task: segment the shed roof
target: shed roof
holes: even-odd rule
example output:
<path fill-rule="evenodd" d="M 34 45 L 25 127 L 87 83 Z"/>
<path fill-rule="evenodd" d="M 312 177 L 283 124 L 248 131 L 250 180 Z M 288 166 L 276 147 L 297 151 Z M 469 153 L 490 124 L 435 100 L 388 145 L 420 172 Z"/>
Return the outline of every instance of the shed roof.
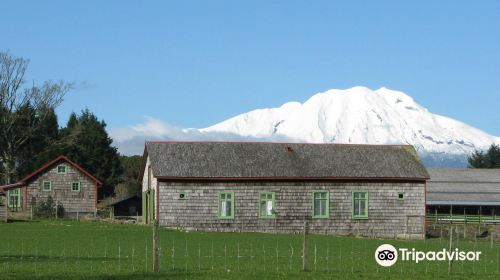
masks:
<path fill-rule="evenodd" d="M 429 176 L 422 164 L 414 148 L 407 145 L 354 145 L 332 144 L 281 143 L 259 142 L 146 142 L 145 154 L 150 158 L 153 175 L 160 179 L 270 179 L 355 179 L 426 180 Z"/>
<path fill-rule="evenodd" d="M 427 205 L 500 205 L 500 169 L 428 169 L 431 178 L 427 186 Z"/>

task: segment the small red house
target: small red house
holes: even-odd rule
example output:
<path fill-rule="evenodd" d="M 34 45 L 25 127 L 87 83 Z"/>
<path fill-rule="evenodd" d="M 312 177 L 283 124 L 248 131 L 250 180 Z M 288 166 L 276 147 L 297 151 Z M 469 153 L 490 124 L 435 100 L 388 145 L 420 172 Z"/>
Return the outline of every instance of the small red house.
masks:
<path fill-rule="evenodd" d="M 19 182 L 8 185 L 0 186 L 0 190 L 4 190 L 7 194 L 7 205 L 9 209 L 20 211 L 29 210 L 32 204 L 37 204 L 42 201 L 46 201 L 50 195 L 58 204 L 63 206 L 67 216 L 71 217 L 79 215 L 95 214 L 97 210 L 97 196 L 98 188 L 102 185 L 101 181 L 92 175 L 80 166 L 64 156 L 59 156 L 20 180 Z"/>

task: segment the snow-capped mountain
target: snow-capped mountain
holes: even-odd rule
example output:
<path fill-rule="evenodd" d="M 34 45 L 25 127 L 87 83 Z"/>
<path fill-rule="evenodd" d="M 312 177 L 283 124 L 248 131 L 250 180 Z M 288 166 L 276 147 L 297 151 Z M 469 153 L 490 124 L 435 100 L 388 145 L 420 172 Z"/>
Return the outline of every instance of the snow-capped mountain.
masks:
<path fill-rule="evenodd" d="M 500 143 L 500 139 L 459 121 L 432 113 L 417 103 L 409 96 L 402 92 L 383 88 L 374 90 L 364 87 L 355 87 L 345 90 L 338 90 L 334 89 L 314 95 L 304 103 L 294 102 L 285 103 L 280 108 L 259 109 L 239 115 L 222 122 L 206 128 L 197 130 L 202 134 L 222 133 L 262 139 L 282 138 L 303 142 L 330 143 L 379 144 L 395 144 L 400 143 L 413 145 L 429 165 L 441 165 L 438 161 L 446 161 L 452 158 L 461 161 L 458 165 L 464 165 L 466 156 L 471 154 L 475 149 L 485 150 L 493 143 Z"/>

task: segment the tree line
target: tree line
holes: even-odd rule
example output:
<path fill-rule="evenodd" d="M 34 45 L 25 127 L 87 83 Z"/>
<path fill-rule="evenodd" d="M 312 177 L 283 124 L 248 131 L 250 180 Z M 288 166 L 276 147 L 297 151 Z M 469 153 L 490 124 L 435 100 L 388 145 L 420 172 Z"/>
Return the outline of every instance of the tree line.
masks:
<path fill-rule="evenodd" d="M 60 155 L 65 155 L 101 180 L 103 185 L 100 196 L 113 194 L 113 187 L 123 182 L 130 188 L 138 188 L 138 181 L 141 157 L 137 156 L 131 157 L 121 156 L 112 144 L 112 140 L 106 132 L 106 123 L 87 109 L 78 114 L 72 113 L 64 127 L 59 127 L 58 120 L 55 110 L 62 102 L 64 97 L 73 87 L 73 83 L 45 81 L 42 85 L 26 84 L 25 77 L 30 60 L 14 56 L 7 52 L 0 52 L 0 185 L 13 183 L 50 160 Z"/>

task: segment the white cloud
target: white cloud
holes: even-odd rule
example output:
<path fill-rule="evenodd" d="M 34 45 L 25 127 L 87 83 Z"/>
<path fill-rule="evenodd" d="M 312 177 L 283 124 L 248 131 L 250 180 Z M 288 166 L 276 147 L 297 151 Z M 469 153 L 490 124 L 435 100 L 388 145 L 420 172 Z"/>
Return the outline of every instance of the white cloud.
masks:
<path fill-rule="evenodd" d="M 193 141 L 199 140 L 224 141 L 282 141 L 293 142 L 293 140 L 283 137 L 264 138 L 248 137 L 230 133 L 212 132 L 202 132 L 195 128 L 179 128 L 155 118 L 146 116 L 143 123 L 138 124 L 122 128 L 115 128 L 110 131 L 110 135 L 113 140 L 113 143 L 120 153 L 126 155 L 140 155 L 143 153 L 145 141 L 164 140 Z"/>

